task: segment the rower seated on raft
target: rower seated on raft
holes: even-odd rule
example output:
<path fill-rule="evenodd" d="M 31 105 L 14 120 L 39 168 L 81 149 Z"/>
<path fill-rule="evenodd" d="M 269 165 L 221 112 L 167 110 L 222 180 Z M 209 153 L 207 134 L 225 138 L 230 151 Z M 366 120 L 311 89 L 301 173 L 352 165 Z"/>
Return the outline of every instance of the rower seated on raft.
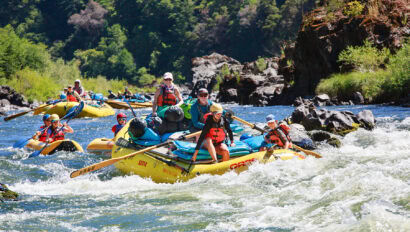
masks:
<path fill-rule="evenodd" d="M 282 123 L 278 125 L 277 121 L 275 120 L 273 115 L 271 114 L 266 117 L 267 124 L 270 129 L 261 145 L 260 150 L 260 151 L 264 151 L 265 150 L 272 145 L 277 146 L 278 146 L 283 149 L 287 149 L 292 148 L 292 143 L 289 134 L 290 127 Z"/>
<path fill-rule="evenodd" d="M 220 104 L 214 103 L 210 108 L 210 113 L 205 114 L 205 124 L 203 128 L 195 149 L 195 151 L 192 157 L 192 161 L 196 161 L 197 155 L 201 146 L 207 149 L 211 156 L 214 162 L 218 163 L 217 154 L 222 155 L 222 161 L 228 161 L 230 157 L 229 151 L 227 146 L 224 142 L 226 137 L 226 133 L 230 134 L 228 135 L 231 142 L 230 146 L 234 147 L 235 145 L 233 138 L 233 134 L 230 125 L 229 121 L 224 117 L 222 117 L 223 109 Z"/>

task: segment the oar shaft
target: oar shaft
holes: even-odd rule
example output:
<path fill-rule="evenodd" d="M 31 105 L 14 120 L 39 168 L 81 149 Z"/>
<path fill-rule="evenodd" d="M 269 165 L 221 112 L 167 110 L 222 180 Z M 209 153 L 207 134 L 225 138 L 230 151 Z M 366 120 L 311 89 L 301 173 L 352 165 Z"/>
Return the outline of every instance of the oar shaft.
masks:
<path fill-rule="evenodd" d="M 94 171 L 98 170 L 105 167 L 109 166 L 121 160 L 125 159 L 130 158 L 138 154 L 146 152 L 154 149 L 160 147 L 170 144 L 173 141 L 168 141 L 149 147 L 143 149 L 124 156 L 111 159 L 92 165 L 82 168 L 71 173 L 70 176 L 72 178 Z M 200 134 L 203 131 L 199 131 L 185 136 L 180 136 L 184 138 L 189 138 L 194 137 Z"/>

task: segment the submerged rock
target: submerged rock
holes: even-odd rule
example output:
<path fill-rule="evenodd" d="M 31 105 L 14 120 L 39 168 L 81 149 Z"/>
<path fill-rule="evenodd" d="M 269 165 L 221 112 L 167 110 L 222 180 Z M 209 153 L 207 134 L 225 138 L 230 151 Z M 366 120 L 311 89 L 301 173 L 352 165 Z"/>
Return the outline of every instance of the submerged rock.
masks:
<path fill-rule="evenodd" d="M 10 200 L 14 200 L 14 201 L 18 200 L 19 194 L 13 191 L 9 190 L 7 186 L 4 184 L 0 183 L 0 203 L 1 201 Z"/>

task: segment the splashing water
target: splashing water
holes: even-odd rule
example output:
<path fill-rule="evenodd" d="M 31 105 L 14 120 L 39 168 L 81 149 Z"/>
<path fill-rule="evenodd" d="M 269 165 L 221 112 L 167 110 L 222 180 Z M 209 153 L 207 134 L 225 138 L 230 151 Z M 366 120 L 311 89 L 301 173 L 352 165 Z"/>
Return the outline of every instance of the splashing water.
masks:
<path fill-rule="evenodd" d="M 252 164 L 248 171 L 238 174 L 230 172 L 220 176 L 202 175 L 185 183 L 167 184 L 158 184 L 138 176 L 123 176 L 113 166 L 71 180 L 69 175 L 73 170 L 104 160 L 99 156 L 87 153 L 58 152 L 54 155 L 27 159 L 30 152 L 11 148 L 16 140 L 30 137 L 41 124 L 41 116 L 23 116 L 10 122 L 0 124 L 0 181 L 21 195 L 20 201 L 0 203 L 0 230 L 31 231 L 186 231 L 310 231 L 410 231 L 410 171 L 410 109 L 395 107 L 367 106 L 352 106 L 348 107 L 328 107 L 333 110 L 349 110 L 355 113 L 365 109 L 371 109 L 378 121 L 373 132 L 360 129 L 341 138 L 342 147 L 338 149 L 322 143 L 316 151 L 324 156 L 321 160 L 310 156 L 305 160 L 278 161 L 266 164 Z M 115 116 L 97 119 L 77 119 L 70 122 L 76 133 L 67 136 L 77 141 L 84 147 L 93 139 L 99 137 L 112 137 L 111 126 L 116 123 Z M 238 116 L 251 122 L 263 122 L 266 115 L 272 112 L 278 120 L 290 115 L 294 108 L 285 106 L 265 107 L 246 107 L 230 105 Z"/>

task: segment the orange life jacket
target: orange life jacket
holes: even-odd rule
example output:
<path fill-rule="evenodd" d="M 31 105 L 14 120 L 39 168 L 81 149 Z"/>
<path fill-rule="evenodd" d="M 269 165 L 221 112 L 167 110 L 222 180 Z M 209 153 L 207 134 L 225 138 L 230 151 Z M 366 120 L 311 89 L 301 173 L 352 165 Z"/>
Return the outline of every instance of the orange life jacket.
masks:
<path fill-rule="evenodd" d="M 67 92 L 67 100 L 71 102 L 78 102 L 77 98 L 72 94 L 74 93 L 71 93 Z"/>
<path fill-rule="evenodd" d="M 224 118 L 222 116 L 221 119 L 220 123 L 213 123 L 213 125 L 209 132 L 207 133 L 206 137 L 207 137 L 211 138 L 214 145 L 218 145 L 225 141 L 226 135 L 224 122 Z M 212 115 L 212 113 L 208 113 L 204 115 L 204 120 L 206 123 L 208 116 Z"/>
<path fill-rule="evenodd" d="M 39 137 L 39 141 L 46 142 L 47 138 L 48 132 L 49 129 L 44 129 L 47 127 L 44 125 L 39 128 L 43 131 L 42 132 Z"/>
<path fill-rule="evenodd" d="M 291 140 L 289 135 L 290 127 L 284 124 L 280 124 L 279 126 L 269 132 L 266 136 L 271 142 L 272 143 L 276 144 L 281 147 L 286 149 L 288 149 L 284 147 L 287 141 L 291 144 Z"/>
<path fill-rule="evenodd" d="M 161 89 L 159 97 L 158 95 L 157 104 L 159 106 L 169 106 L 176 105 L 177 103 L 177 99 L 175 94 L 175 90 L 174 86 L 168 87 L 165 85 L 161 85 Z"/>
<path fill-rule="evenodd" d="M 51 133 L 50 136 L 52 139 L 51 143 L 52 142 L 60 140 L 64 140 L 64 137 L 65 135 L 62 128 L 58 128 L 57 131 L 59 132 L 56 132 L 53 128 Z"/>

